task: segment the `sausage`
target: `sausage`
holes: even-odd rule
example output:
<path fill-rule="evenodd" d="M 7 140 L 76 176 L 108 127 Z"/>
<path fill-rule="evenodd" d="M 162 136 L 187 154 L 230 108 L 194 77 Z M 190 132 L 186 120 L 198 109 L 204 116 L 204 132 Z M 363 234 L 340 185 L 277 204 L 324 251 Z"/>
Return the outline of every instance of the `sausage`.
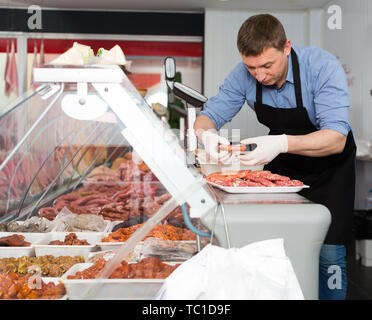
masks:
<path fill-rule="evenodd" d="M 102 196 L 98 195 L 89 195 L 91 196 L 81 197 L 70 204 L 73 206 L 82 206 L 87 205 L 90 201 L 100 199 L 102 199 Z"/>
<path fill-rule="evenodd" d="M 270 187 L 276 186 L 274 185 L 276 184 L 267 179 L 260 176 L 256 177 L 258 176 L 249 176 L 249 180 L 255 182 L 259 183 L 263 186 Z"/>
<path fill-rule="evenodd" d="M 219 149 L 225 151 L 230 151 L 228 152 L 236 151 L 240 151 L 242 152 L 246 150 L 246 146 L 244 145 L 219 145 Z"/>

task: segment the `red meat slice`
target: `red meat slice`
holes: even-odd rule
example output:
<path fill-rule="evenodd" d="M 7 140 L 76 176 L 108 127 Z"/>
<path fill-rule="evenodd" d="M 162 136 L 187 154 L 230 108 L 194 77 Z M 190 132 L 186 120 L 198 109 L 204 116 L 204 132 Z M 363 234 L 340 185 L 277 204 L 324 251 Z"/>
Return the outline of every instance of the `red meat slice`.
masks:
<path fill-rule="evenodd" d="M 265 177 L 265 175 L 270 174 L 271 174 L 271 172 L 267 170 L 256 170 L 258 171 L 253 171 L 247 174 L 246 178 L 250 179 L 250 177 Z"/>
<path fill-rule="evenodd" d="M 250 176 L 249 175 L 249 180 L 255 182 L 262 184 L 262 186 L 271 187 L 277 186 L 274 183 L 267 179 L 259 176 L 260 177 Z"/>
<path fill-rule="evenodd" d="M 264 174 L 263 177 L 269 180 L 274 181 L 286 181 L 290 180 L 290 178 L 286 176 L 283 176 L 278 174 L 274 174 L 270 173 L 271 174 Z"/>
<path fill-rule="evenodd" d="M 301 181 L 297 180 L 288 180 L 284 181 L 275 181 L 275 185 L 278 186 L 288 187 L 291 186 L 303 186 L 303 183 Z"/>
<path fill-rule="evenodd" d="M 287 182 L 290 184 L 288 185 L 293 186 L 303 186 L 303 182 L 298 180 L 291 180 Z"/>
<path fill-rule="evenodd" d="M 249 180 L 248 180 L 244 183 L 246 183 L 246 186 L 251 187 L 262 187 L 264 186 L 260 183 Z"/>

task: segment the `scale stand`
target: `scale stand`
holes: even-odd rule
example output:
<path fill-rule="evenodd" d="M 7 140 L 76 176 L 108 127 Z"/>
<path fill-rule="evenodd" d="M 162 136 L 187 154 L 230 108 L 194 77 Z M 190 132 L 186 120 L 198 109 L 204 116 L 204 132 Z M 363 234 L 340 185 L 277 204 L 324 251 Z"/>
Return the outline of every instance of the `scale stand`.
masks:
<path fill-rule="evenodd" d="M 195 164 L 195 151 L 197 148 L 197 138 L 193 129 L 194 123 L 196 119 L 196 112 L 195 108 L 200 108 L 204 105 L 208 98 L 191 88 L 178 82 L 175 82 L 176 70 L 176 63 L 174 57 L 167 57 L 164 62 L 165 70 L 165 77 L 168 88 L 173 92 L 175 96 L 185 101 L 186 105 L 186 112 L 179 107 L 180 111 L 174 110 L 179 113 L 181 117 L 180 119 L 187 118 L 187 125 L 182 125 L 180 122 L 181 137 L 187 137 L 184 140 L 184 146 L 186 150 L 188 164 Z"/>

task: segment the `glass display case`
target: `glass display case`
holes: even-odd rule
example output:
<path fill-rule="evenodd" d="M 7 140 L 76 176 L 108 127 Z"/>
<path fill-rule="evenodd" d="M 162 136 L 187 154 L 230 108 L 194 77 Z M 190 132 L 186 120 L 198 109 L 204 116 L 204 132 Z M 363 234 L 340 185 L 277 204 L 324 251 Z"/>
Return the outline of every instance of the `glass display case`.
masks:
<path fill-rule="evenodd" d="M 119 268 L 125 258 L 132 255 L 132 261 L 139 261 L 139 257 L 174 257 L 175 252 L 183 252 L 183 257 L 190 256 L 190 251 L 181 250 L 171 251 L 165 245 L 167 241 L 192 241 L 195 249 L 196 234 L 186 228 L 185 215 L 194 220 L 214 210 L 216 203 L 200 174 L 194 168 L 187 165 L 184 150 L 179 140 L 166 123 L 156 116 L 120 68 L 116 66 L 47 66 L 34 69 L 34 79 L 41 85 L 0 118 L 0 227 L 0 255 L 3 237 L 28 233 L 26 222 L 35 219 L 42 219 L 50 223 L 50 227 L 35 233 L 50 232 L 35 240 L 27 237 L 23 238 L 35 251 L 28 256 L 51 253 L 40 249 L 47 247 L 59 247 L 58 255 L 70 255 L 69 247 L 87 245 L 83 240 L 96 249 L 100 246 L 113 255 L 103 263 L 103 255 L 97 255 L 91 264 L 99 261 L 101 273 L 93 277 L 108 278 L 116 272 L 116 277 L 121 277 Z M 100 295 L 119 298 L 119 293 L 111 289 Z M 174 268 L 167 265 L 158 278 L 162 278 Z M 81 253 L 86 263 L 94 250 Z M 161 261 L 151 261 L 149 268 L 154 271 Z M 80 217 L 80 225 L 68 225 L 71 220 Z M 85 232 L 100 233 L 96 238 L 86 236 Z M 102 229 L 89 229 L 92 224 L 96 226 L 103 221 Z M 15 222 L 22 229 L 8 228 Z M 200 235 L 209 236 L 208 231 L 205 227 Z M 101 219 L 93 222 L 87 218 L 94 216 Z M 135 251 L 139 243 L 144 244 L 139 251 Z M 85 296 L 74 291 L 80 299 Z M 142 265 L 141 274 L 145 278 Z"/>

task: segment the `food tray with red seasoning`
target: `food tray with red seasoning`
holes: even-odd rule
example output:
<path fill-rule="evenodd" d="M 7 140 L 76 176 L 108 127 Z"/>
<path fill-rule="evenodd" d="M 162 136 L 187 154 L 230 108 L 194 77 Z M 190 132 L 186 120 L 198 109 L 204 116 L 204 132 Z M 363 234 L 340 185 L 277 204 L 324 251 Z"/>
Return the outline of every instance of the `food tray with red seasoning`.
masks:
<path fill-rule="evenodd" d="M 37 242 L 42 240 L 45 236 L 45 234 L 35 233 L 30 233 L 10 232 L 0 232 L 0 238 L 6 237 L 10 237 L 16 235 L 24 237 L 24 241 L 31 244 L 27 246 L 0 246 L 0 258 L 8 258 L 12 257 L 17 258 L 24 256 L 31 257 L 35 256 L 35 250 L 33 246 Z"/>
<path fill-rule="evenodd" d="M 79 240 L 86 240 L 90 245 L 49 245 L 49 242 L 57 240 L 63 241 L 67 235 L 72 233 L 66 232 L 52 232 L 48 234 L 43 238 L 32 246 L 34 247 L 36 256 L 52 255 L 56 257 L 63 256 L 83 256 L 86 261 L 90 252 L 95 250 L 98 240 L 99 242 L 104 233 L 93 232 L 75 232 Z"/>
<path fill-rule="evenodd" d="M 273 187 L 229 187 L 216 184 L 217 183 L 207 182 L 213 186 L 222 190 L 229 193 L 295 193 L 300 191 L 304 188 L 309 188 L 309 186 L 305 185 L 300 186 L 296 186 L 280 187 L 281 186 Z"/>
<path fill-rule="evenodd" d="M 95 297 L 88 297 L 91 299 L 95 299 L 102 300 L 106 299 L 125 300 L 146 300 L 155 299 L 157 293 L 163 284 L 165 279 L 68 279 L 67 276 L 76 274 L 76 272 L 85 270 L 93 265 L 93 263 L 85 263 L 81 264 L 75 264 L 63 275 L 61 279 L 66 288 L 68 299 L 73 300 L 80 300 L 92 288 L 97 285 L 97 291 Z M 170 265 L 175 265 L 180 263 L 168 262 L 164 262 Z"/>
<path fill-rule="evenodd" d="M 206 178 L 209 184 L 226 192 L 231 193 L 291 193 L 298 192 L 304 188 L 309 188 L 309 186 L 303 184 L 302 181 L 297 180 L 293 180 L 289 177 L 273 173 L 267 170 L 258 170 L 254 171 L 250 170 L 240 170 L 238 171 L 228 171 L 216 172 L 209 175 Z"/>

